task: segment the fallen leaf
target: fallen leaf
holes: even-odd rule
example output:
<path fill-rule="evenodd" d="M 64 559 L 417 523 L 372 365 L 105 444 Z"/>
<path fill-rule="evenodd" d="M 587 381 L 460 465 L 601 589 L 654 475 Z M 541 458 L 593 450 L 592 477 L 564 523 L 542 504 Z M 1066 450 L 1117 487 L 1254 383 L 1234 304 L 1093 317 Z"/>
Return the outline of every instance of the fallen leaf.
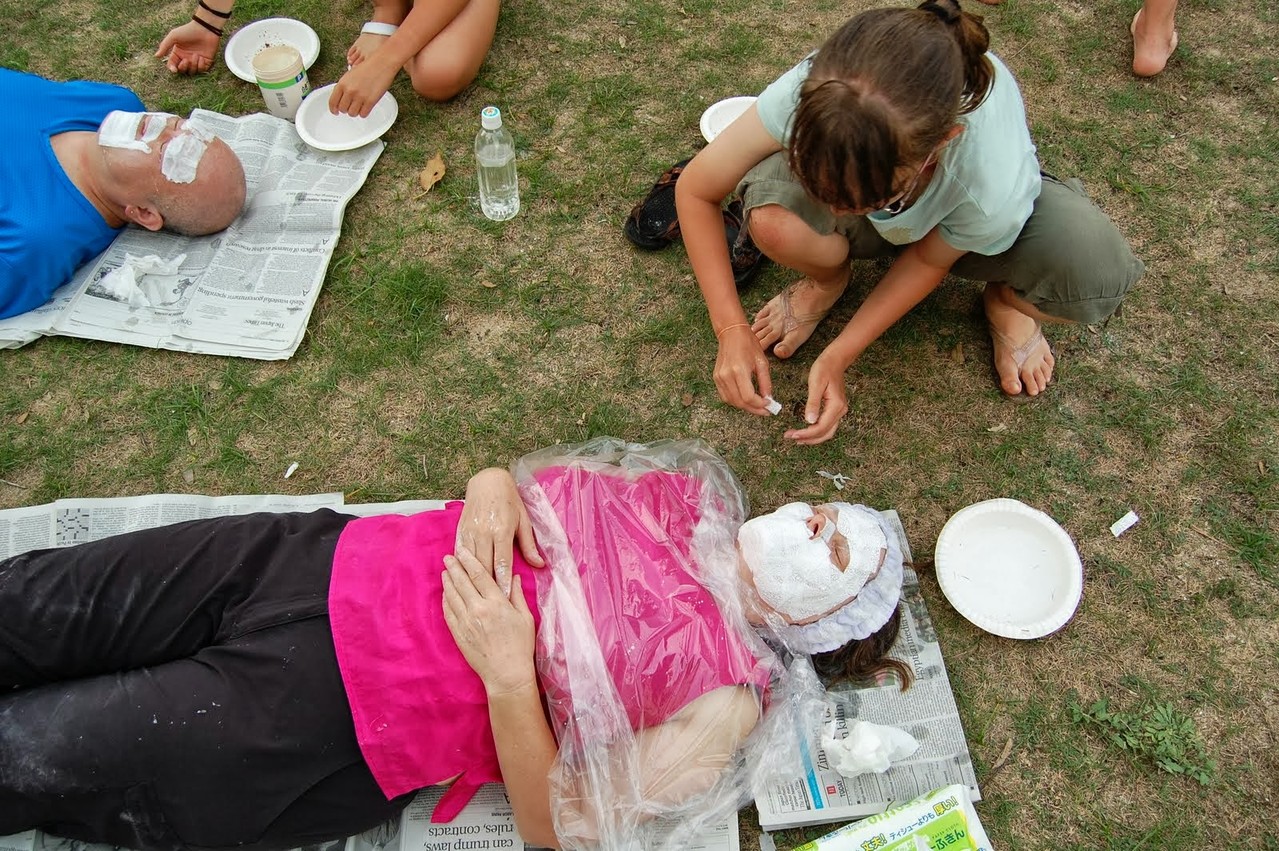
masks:
<path fill-rule="evenodd" d="M 962 343 L 957 343 L 951 351 L 949 356 L 951 361 L 956 364 L 963 364 L 965 360 Z"/>
<path fill-rule="evenodd" d="M 1005 431 L 1008 427 L 1005 423 L 1001 423 L 994 426 L 987 428 L 986 431 L 990 433 L 996 433 Z"/>
<path fill-rule="evenodd" d="M 694 400 L 693 394 L 689 392 L 684 392 L 681 397 L 681 404 L 685 407 L 689 407 L 693 404 Z"/>
<path fill-rule="evenodd" d="M 24 412 L 17 416 L 15 421 L 18 426 L 26 422 L 29 417 L 29 412 Z"/>
<path fill-rule="evenodd" d="M 481 280 L 481 286 L 487 288 L 496 288 L 497 284 L 490 280 Z"/>
<path fill-rule="evenodd" d="M 441 151 L 437 152 L 434 157 L 427 162 L 426 167 L 419 173 L 419 182 L 424 192 L 430 191 L 442 178 L 445 174 L 446 170 Z"/>
<path fill-rule="evenodd" d="M 1003 748 L 1001 753 L 997 759 L 993 764 L 991 768 L 992 771 L 1001 767 L 1007 760 L 1011 752 L 1013 744 L 1013 739 L 1009 738 Z"/>

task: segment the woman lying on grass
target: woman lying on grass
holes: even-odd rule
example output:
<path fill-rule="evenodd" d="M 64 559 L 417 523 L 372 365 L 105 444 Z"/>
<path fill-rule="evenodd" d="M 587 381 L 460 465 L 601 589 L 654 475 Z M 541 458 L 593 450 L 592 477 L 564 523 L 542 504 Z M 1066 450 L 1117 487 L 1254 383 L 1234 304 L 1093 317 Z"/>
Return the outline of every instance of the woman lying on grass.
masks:
<path fill-rule="evenodd" d="M 764 771 L 795 745 L 793 720 L 769 708 L 803 689 L 759 635 L 802 655 L 863 646 L 846 670 L 863 677 L 902 664 L 883 657 L 896 632 L 903 553 L 877 513 L 861 506 L 793 504 L 745 522 L 745 499 L 723 460 L 697 441 L 636 446 L 601 440 L 526 456 L 511 473 L 487 469 L 470 480 L 466 502 L 415 515 L 355 518 L 324 510 L 308 514 L 262 514 L 198 521 L 13 557 L 0 568 L 0 835 L 29 829 L 134 848 L 289 848 L 361 832 L 398 813 L 420 787 L 448 784 L 433 818 L 451 820 L 483 783 L 504 781 L 523 840 L 542 846 L 663 847 L 650 830 L 655 816 L 683 822 L 667 841 L 676 843 L 736 809 L 749 794 L 744 763 Z"/>

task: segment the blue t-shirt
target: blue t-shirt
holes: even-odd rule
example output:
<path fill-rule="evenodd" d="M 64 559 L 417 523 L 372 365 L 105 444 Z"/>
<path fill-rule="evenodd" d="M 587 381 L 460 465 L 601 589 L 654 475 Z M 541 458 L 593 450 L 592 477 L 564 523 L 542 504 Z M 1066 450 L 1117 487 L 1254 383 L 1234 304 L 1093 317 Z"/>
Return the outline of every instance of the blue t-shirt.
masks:
<path fill-rule="evenodd" d="M 907 209 L 894 216 L 880 210 L 866 217 L 887 242 L 903 246 L 920 240 L 936 225 L 944 241 L 954 249 L 996 256 L 1011 247 L 1031 213 L 1042 186 L 1035 147 L 1029 135 L 1021 94 L 1010 70 L 992 53 L 987 54 L 996 70 L 988 96 L 977 109 L 956 119 L 965 130 L 942 150 L 938 168 L 923 194 Z M 766 130 L 781 144 L 787 146 L 801 87 L 811 68 L 811 54 L 771 84 L 757 99 L 757 111 Z"/>
<path fill-rule="evenodd" d="M 105 249 L 118 233 L 70 180 L 53 151 L 50 137 L 66 131 L 96 131 L 105 115 L 114 110 L 141 111 L 145 108 L 135 94 L 120 86 L 94 82 L 52 82 L 33 75 L 0 68 L 0 134 L 6 142 L 0 161 L 0 319 L 26 312 L 47 302 L 55 289 L 70 279 L 78 267 Z"/>

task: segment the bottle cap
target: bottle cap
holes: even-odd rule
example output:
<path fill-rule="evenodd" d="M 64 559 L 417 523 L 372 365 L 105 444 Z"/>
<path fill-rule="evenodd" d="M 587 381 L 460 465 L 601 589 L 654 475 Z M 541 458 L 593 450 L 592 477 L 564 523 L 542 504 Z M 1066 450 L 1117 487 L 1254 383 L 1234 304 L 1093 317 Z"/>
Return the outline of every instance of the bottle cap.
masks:
<path fill-rule="evenodd" d="M 495 130 L 502 127 L 502 120 L 500 110 L 494 106 L 487 106 L 482 109 L 481 116 L 482 128 L 486 130 Z"/>

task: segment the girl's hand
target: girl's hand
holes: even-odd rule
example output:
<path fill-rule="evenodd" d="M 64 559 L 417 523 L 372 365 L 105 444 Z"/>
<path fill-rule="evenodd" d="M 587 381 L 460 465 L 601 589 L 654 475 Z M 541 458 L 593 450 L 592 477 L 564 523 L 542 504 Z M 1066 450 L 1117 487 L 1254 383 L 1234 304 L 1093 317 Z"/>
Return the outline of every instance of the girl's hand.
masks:
<path fill-rule="evenodd" d="M 541 568 L 545 564 L 538 550 L 528 513 L 520 498 L 513 478 L 505 470 L 489 468 L 473 476 L 467 486 L 465 502 L 456 533 L 455 550 L 468 550 L 496 580 L 498 586 L 504 594 L 510 595 L 514 542 L 518 541 L 521 554 L 530 565 Z"/>
<path fill-rule="evenodd" d="M 803 429 L 793 429 L 786 431 L 784 436 L 802 445 L 813 445 L 826 441 L 833 436 L 840 421 L 848 409 L 845 384 L 845 367 L 823 353 L 815 361 L 810 370 L 808 383 L 809 393 L 805 411 L 805 419 L 810 425 Z"/>
<path fill-rule="evenodd" d="M 763 397 L 772 393 L 767 357 L 759 343 L 754 332 L 747 323 L 721 329 L 718 353 L 713 375 L 721 399 L 728 404 L 760 416 L 768 416 L 767 402 Z"/>
<path fill-rule="evenodd" d="M 157 58 L 167 57 L 167 67 L 170 72 L 185 74 L 204 73 L 212 67 L 220 42 L 219 37 L 194 21 L 188 22 L 169 31 L 160 44 L 155 54 Z"/>
<path fill-rule="evenodd" d="M 456 556 L 446 556 L 443 580 L 443 614 L 449 630 L 467 662 L 481 679 L 490 697 L 514 693 L 536 685 L 533 654 L 535 637 L 534 622 L 523 593 L 521 579 L 515 576 L 510 596 L 503 594 L 485 568 L 468 549 L 460 548 Z"/>
<path fill-rule="evenodd" d="M 366 117 L 392 84 L 399 68 L 393 66 L 385 69 L 375 56 L 352 67 L 341 77 L 330 97 L 329 107 L 332 114 L 344 113 L 353 116 Z"/>

